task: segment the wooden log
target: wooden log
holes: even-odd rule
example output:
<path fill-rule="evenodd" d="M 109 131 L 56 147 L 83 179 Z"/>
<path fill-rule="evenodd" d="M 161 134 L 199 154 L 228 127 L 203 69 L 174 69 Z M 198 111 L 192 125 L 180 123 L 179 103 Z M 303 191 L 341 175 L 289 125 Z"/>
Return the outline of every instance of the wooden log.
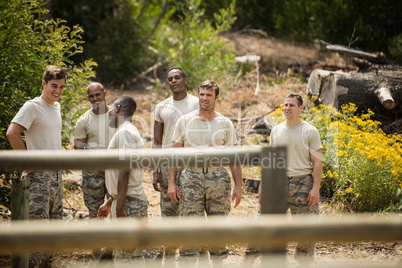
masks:
<path fill-rule="evenodd" d="M 307 90 L 307 95 L 314 103 L 316 105 L 324 104 L 324 105 L 337 107 L 337 100 L 339 95 L 347 94 L 349 89 L 337 84 L 337 80 L 342 76 L 351 76 L 347 73 L 326 71 L 326 70 L 315 69 L 311 74 L 308 81 Z"/>
<path fill-rule="evenodd" d="M 320 94 L 322 90 L 322 85 L 325 79 L 330 73 L 331 72 L 323 70 L 317 69 L 316 69 L 310 74 L 307 86 L 307 91 L 306 93 L 309 98 L 313 101 L 315 105 L 317 105 L 321 104 L 320 95 Z"/>
<path fill-rule="evenodd" d="M 333 76 L 333 73 L 329 71 L 317 69 L 315 69 L 311 74 L 309 80 L 308 79 L 307 91 L 307 95 L 314 103 L 316 105 L 324 104 L 329 105 L 333 105 L 333 104 L 335 100 L 334 98 L 330 100 L 328 98 L 324 100 L 323 92 L 327 91 L 328 92 L 335 92 L 335 90 L 331 91 L 327 89 L 323 89 L 326 88 L 328 83 L 328 79 L 325 79 L 329 76 Z"/>
<path fill-rule="evenodd" d="M 395 108 L 395 102 L 393 98 L 389 88 L 383 87 L 380 88 L 375 91 L 375 92 L 379 100 L 386 109 L 391 109 Z"/>
<path fill-rule="evenodd" d="M 359 50 L 339 45 L 331 45 L 329 44 L 325 47 L 329 50 L 338 52 L 343 53 L 349 55 L 353 57 L 356 57 L 360 59 L 363 59 L 375 64 L 389 64 L 389 60 L 386 57 L 384 53 L 376 53 L 378 54 L 369 53 Z"/>
<path fill-rule="evenodd" d="M 309 78 L 306 94 L 313 100 L 316 105 L 321 104 L 330 105 L 339 108 L 344 104 L 355 103 L 359 110 L 366 111 L 368 109 L 375 110 L 381 113 L 385 110 L 391 110 L 396 109 L 395 113 L 402 109 L 401 101 L 402 91 L 402 79 L 400 78 L 402 74 L 402 67 L 395 66 L 389 67 L 376 68 L 370 71 L 363 73 L 353 73 L 331 72 L 320 70 L 314 70 Z"/>
<path fill-rule="evenodd" d="M 205 218 L 168 219 L 158 222 L 151 222 L 137 221 L 133 219 L 118 219 L 110 221 L 96 220 L 69 222 L 63 220 L 19 222 L 0 228 L 0 252 L 9 253 L 21 253 L 29 251 L 55 251 L 69 249 L 86 249 L 107 247 L 112 248 L 124 248 L 155 246 L 155 245 L 176 246 L 180 245 L 194 246 L 196 240 L 199 245 L 207 244 L 213 246 L 228 244 L 247 243 L 263 246 L 276 246 L 293 241 L 306 242 L 331 241 L 395 241 L 402 240 L 402 216 L 376 216 L 378 217 L 360 215 L 337 217 L 320 217 L 312 215 L 298 215 L 290 220 L 287 215 L 262 215 L 254 221 L 229 217 L 210 217 L 206 223 Z"/>

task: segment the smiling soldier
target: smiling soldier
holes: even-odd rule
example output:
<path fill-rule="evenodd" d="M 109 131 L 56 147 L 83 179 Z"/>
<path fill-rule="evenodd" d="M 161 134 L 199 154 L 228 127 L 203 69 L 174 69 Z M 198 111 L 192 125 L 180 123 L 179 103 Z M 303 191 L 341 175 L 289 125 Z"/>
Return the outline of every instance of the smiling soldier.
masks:
<path fill-rule="evenodd" d="M 62 146 L 61 141 L 62 120 L 60 110 L 60 105 L 58 101 L 62 95 L 66 82 L 66 73 L 62 68 L 52 65 L 46 66 L 43 77 L 42 84 L 43 90 L 41 96 L 28 101 L 23 105 L 17 114 L 13 119 L 8 129 L 6 134 L 11 146 L 15 150 L 61 150 Z M 39 171 L 25 170 L 22 175 L 22 180 L 29 179 L 29 219 L 62 219 L 63 207 L 63 194 L 62 175 L 61 171 Z M 45 255 L 32 254 L 29 259 L 30 265 L 42 267 L 50 267 L 52 261 L 52 257 L 45 257 Z M 22 137 L 20 132 L 24 132 L 25 136 L 26 148 Z"/>
<path fill-rule="evenodd" d="M 109 117 L 109 108 L 106 104 L 105 98 L 106 96 L 106 91 L 101 83 L 93 82 L 89 84 L 87 91 L 87 99 L 92 104 L 92 108 L 86 112 L 78 119 L 75 127 L 74 140 L 74 146 L 76 150 L 107 149 L 109 143 L 115 132 L 113 128 L 109 127 L 108 121 Z M 105 184 L 105 170 L 82 170 L 82 190 L 85 204 L 89 211 L 89 218 L 96 218 L 99 207 L 104 203 L 107 192 Z"/>

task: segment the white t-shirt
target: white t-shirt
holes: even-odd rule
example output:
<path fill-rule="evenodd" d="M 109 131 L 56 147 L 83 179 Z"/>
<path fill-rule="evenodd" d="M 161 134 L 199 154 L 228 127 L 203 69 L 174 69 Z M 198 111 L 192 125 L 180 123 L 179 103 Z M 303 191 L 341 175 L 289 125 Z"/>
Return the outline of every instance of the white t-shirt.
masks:
<path fill-rule="evenodd" d="M 172 145 L 172 136 L 178 119 L 183 115 L 196 110 L 199 108 L 199 98 L 192 95 L 188 94 L 183 100 L 177 101 L 170 97 L 163 101 L 158 104 L 155 108 L 153 115 L 155 121 L 159 122 L 164 124 L 162 148 L 171 147 Z"/>
<path fill-rule="evenodd" d="M 24 132 L 26 140 L 26 145 L 28 150 L 61 150 L 61 137 L 62 123 L 60 111 L 60 105 L 57 101 L 53 105 L 48 103 L 41 97 L 37 97 L 26 102 L 25 103 L 11 122 L 16 123 L 24 127 Z"/>
<path fill-rule="evenodd" d="M 311 174 L 312 170 L 312 165 L 310 155 L 310 153 L 322 148 L 320 136 L 318 130 L 313 126 L 305 121 L 295 126 L 287 126 L 286 121 L 272 128 L 270 136 L 270 147 L 287 146 L 287 176 L 292 177 L 301 176 Z"/>
<path fill-rule="evenodd" d="M 131 149 L 136 149 L 144 147 L 144 143 L 137 128 L 130 122 L 127 121 L 118 127 L 116 132 L 112 138 L 109 145 L 108 149 L 113 150 L 120 149 L 118 150 Z M 143 189 L 142 181 L 144 172 L 143 169 L 134 168 L 130 170 L 129 177 L 128 187 L 127 192 L 127 196 L 133 197 L 144 201 L 148 201 L 146 195 Z M 109 194 L 113 195 L 117 195 L 117 188 L 118 178 L 120 170 L 118 169 L 106 169 L 105 174 L 105 183 Z"/>
<path fill-rule="evenodd" d="M 210 147 L 221 148 L 229 146 L 233 146 L 237 144 L 237 141 L 234 126 L 230 120 L 219 113 L 210 121 L 201 120 L 199 116 L 198 117 L 199 110 L 197 110 L 180 117 L 176 125 L 174 133 L 172 137 L 172 141 L 178 143 L 183 143 L 185 147 L 190 147 L 203 148 Z"/>
<path fill-rule="evenodd" d="M 81 116 L 77 121 L 75 128 L 74 139 L 87 139 L 88 149 L 104 149 L 108 148 L 110 141 L 114 134 L 115 129 L 109 127 L 108 121 L 109 115 L 108 113 L 98 115 L 94 114 L 92 109 L 90 109 Z"/>

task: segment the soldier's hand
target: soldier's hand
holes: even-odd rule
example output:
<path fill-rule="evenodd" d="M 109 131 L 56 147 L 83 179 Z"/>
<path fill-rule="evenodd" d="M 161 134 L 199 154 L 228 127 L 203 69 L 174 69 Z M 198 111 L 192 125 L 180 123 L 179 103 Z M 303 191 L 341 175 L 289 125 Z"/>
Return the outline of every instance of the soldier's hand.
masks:
<path fill-rule="evenodd" d="M 307 200 L 308 201 L 308 205 L 311 206 L 316 205 L 314 204 L 318 203 L 319 199 L 319 189 L 312 188 L 312 189 L 309 193 Z"/>
<path fill-rule="evenodd" d="M 233 188 L 232 198 L 232 202 L 235 201 L 234 208 L 235 208 L 240 204 L 242 197 L 242 190 L 241 185 L 236 185 L 234 189 Z"/>
<path fill-rule="evenodd" d="M 110 213 L 111 209 L 111 205 L 110 207 L 107 203 L 105 203 L 99 207 L 97 215 L 97 218 L 102 218 L 100 219 L 107 218 Z"/>
<path fill-rule="evenodd" d="M 31 172 L 32 174 L 32 170 L 27 170 L 23 171 L 23 176 L 26 177 L 30 175 Z"/>
<path fill-rule="evenodd" d="M 156 170 L 153 173 L 153 186 L 155 191 L 163 192 L 162 183 L 162 176 L 160 172 Z"/>
<path fill-rule="evenodd" d="M 124 207 L 120 208 L 117 208 L 116 206 L 116 216 L 119 217 L 127 217 L 127 214 L 125 210 L 124 211 Z"/>
<path fill-rule="evenodd" d="M 170 198 L 173 202 L 179 202 L 180 196 L 178 188 L 176 184 L 171 184 L 173 185 L 169 185 L 168 190 L 168 194 Z"/>

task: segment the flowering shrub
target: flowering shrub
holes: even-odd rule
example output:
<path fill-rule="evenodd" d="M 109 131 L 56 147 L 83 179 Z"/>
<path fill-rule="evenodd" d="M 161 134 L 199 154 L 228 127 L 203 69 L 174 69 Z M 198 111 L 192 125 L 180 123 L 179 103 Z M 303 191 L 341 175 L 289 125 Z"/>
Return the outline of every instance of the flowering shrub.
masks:
<path fill-rule="evenodd" d="M 324 153 L 323 158 L 323 174 L 321 194 L 332 197 L 333 202 L 341 202 L 346 209 L 357 211 L 402 211 L 402 137 L 398 135 L 387 135 L 379 128 L 380 123 L 370 119 L 371 111 L 356 116 L 357 107 L 353 104 L 342 106 L 340 112 L 332 107 L 323 106 L 315 107 L 302 114 L 302 119 L 315 126 L 321 135 Z M 280 110 L 270 115 L 280 121 Z"/>

